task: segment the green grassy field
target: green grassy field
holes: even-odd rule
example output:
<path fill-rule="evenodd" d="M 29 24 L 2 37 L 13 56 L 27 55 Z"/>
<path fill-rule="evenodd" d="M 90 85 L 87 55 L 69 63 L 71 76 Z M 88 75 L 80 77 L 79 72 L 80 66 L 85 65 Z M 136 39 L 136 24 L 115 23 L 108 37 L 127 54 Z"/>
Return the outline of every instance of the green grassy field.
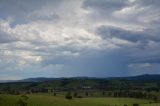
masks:
<path fill-rule="evenodd" d="M 149 102 L 153 102 L 152 101 L 140 99 L 122 98 L 95 98 L 97 97 L 91 98 L 74 98 L 71 100 L 69 100 L 65 99 L 63 95 L 55 96 L 54 96 L 47 94 L 34 94 L 30 95 L 26 95 L 30 98 L 27 101 L 28 106 L 113 106 L 117 105 L 118 106 L 123 106 L 125 104 L 129 105 L 127 106 L 132 106 L 133 103 L 137 103 L 141 105 L 139 106 L 160 106 L 160 104 L 149 104 Z M 0 106 L 16 106 L 16 102 L 21 98 L 20 94 L 19 96 L 13 95 L 0 95 Z"/>

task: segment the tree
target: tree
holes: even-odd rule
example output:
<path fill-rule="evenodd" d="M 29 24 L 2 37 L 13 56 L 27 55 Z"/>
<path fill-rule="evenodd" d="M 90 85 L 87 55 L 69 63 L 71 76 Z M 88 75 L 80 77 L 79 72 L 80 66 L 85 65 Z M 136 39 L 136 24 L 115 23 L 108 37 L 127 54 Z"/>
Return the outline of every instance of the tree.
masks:
<path fill-rule="evenodd" d="M 108 95 L 109 97 L 112 96 L 112 92 L 108 92 Z"/>
<path fill-rule="evenodd" d="M 58 94 L 55 92 L 52 94 L 55 96 Z"/>
<path fill-rule="evenodd" d="M 85 92 L 85 96 L 89 97 L 87 96 L 89 95 L 88 92 Z"/>
<path fill-rule="evenodd" d="M 103 91 L 102 94 L 102 96 L 105 96 L 105 91 Z"/>
<path fill-rule="evenodd" d="M 155 95 L 154 94 L 153 98 L 156 103 L 158 101 L 158 97 Z"/>
<path fill-rule="evenodd" d="M 65 98 L 68 99 L 72 99 L 72 96 L 70 95 L 66 95 Z"/>
<path fill-rule="evenodd" d="M 78 93 L 76 91 L 73 95 L 73 97 L 77 97 L 78 95 Z"/>
<path fill-rule="evenodd" d="M 66 99 L 70 99 L 71 100 L 72 99 L 71 92 L 68 92 L 65 97 Z"/>

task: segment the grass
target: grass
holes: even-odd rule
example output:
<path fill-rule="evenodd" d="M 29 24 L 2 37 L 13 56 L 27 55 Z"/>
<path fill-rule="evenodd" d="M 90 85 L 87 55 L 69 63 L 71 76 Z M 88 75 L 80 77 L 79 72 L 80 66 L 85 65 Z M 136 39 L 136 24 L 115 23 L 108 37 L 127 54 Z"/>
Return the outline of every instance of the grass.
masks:
<path fill-rule="evenodd" d="M 160 104 L 150 104 L 148 103 L 152 101 L 142 99 L 138 99 L 124 98 L 116 98 L 98 97 L 80 98 L 75 98 L 72 100 L 68 100 L 64 98 L 64 95 L 53 96 L 50 94 L 29 94 L 31 95 L 26 95 L 30 98 L 27 100 L 28 106 L 115 106 L 115 105 L 119 106 L 123 106 L 125 104 L 129 105 L 127 106 L 132 106 L 133 103 L 137 103 L 141 105 L 139 106 L 160 106 Z M 7 95 L 1 94 L 0 97 L 0 106 L 15 106 L 16 102 L 22 97 L 19 95 Z"/>

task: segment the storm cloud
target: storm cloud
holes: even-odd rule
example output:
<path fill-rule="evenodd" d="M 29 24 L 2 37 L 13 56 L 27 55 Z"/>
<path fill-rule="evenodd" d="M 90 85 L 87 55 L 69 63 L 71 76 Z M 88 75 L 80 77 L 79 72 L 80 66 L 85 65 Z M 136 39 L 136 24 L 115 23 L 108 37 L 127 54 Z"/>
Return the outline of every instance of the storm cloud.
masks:
<path fill-rule="evenodd" d="M 123 76 L 136 75 L 148 73 L 155 74 L 160 74 L 158 70 L 160 66 L 160 38 L 159 34 L 160 24 L 160 13 L 159 0 L 85 0 L 33 0 L 1 0 L 0 3 L 0 65 L 1 68 L 0 73 L 0 79 L 18 79 L 30 77 L 61 77 L 84 76 L 98 77 L 119 76 Z"/>

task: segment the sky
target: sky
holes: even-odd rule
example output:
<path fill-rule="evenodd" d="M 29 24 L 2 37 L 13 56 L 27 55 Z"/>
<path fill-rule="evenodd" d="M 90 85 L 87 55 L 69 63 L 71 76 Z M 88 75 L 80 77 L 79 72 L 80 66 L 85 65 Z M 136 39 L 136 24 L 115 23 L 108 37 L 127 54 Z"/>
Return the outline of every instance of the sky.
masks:
<path fill-rule="evenodd" d="M 145 74 L 160 74 L 160 25 L 160 0 L 0 0 L 0 80 L 14 80 L 35 77 L 51 77 L 55 78 L 60 77 L 77 77 L 81 76 L 96 77 L 106 77 L 131 76 Z"/>

